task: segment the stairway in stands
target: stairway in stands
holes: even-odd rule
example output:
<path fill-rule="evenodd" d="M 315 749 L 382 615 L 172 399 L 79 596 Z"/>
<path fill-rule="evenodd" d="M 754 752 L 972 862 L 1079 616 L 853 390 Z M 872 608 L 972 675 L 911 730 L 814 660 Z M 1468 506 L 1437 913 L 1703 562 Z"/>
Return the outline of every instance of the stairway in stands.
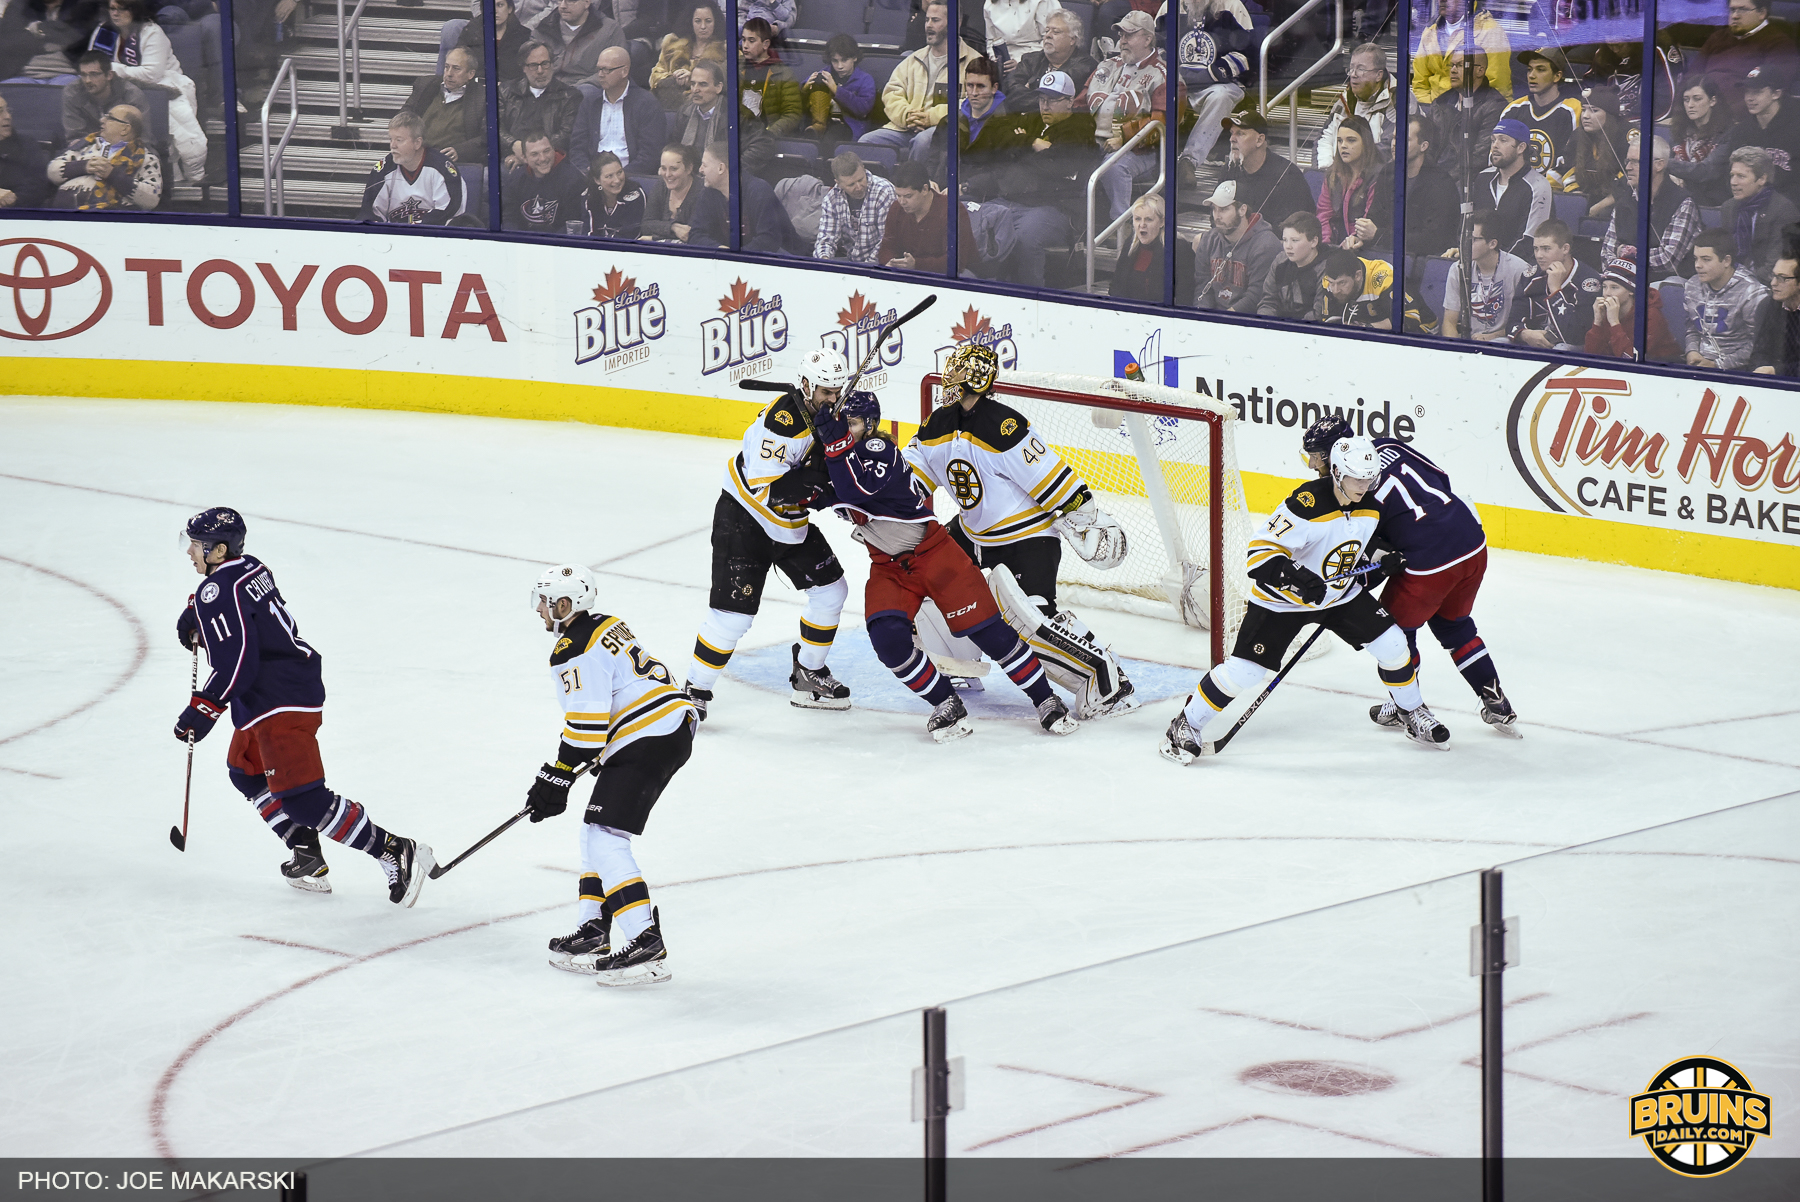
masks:
<path fill-rule="evenodd" d="M 417 76 L 436 74 L 441 27 L 448 20 L 469 18 L 467 0 L 426 0 L 422 6 L 404 7 L 372 0 L 361 19 L 361 118 L 351 95 L 353 140 L 333 139 L 332 130 L 338 123 L 337 29 L 335 4 L 312 3 L 294 39 L 284 44 L 296 61 L 300 115 L 284 158 L 286 209 L 288 217 L 352 218 L 358 210 L 367 174 L 388 150 L 386 122 L 403 105 Z M 244 215 L 264 213 L 261 108 L 240 115 L 240 168 Z M 284 81 L 270 107 L 269 141 L 272 152 L 289 117 L 288 88 Z"/>

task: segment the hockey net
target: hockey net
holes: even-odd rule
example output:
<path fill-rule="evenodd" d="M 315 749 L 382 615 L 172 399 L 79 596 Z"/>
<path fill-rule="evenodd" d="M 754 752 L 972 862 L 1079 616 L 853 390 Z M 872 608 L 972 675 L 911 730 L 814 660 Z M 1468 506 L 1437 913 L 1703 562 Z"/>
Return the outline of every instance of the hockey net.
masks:
<path fill-rule="evenodd" d="M 1213 662 L 1221 661 L 1235 634 L 1248 594 L 1244 571 L 1251 521 L 1235 452 L 1235 410 L 1196 393 L 1137 381 L 1070 374 L 1011 371 L 1000 375 L 993 392 L 1027 417 L 1033 432 L 1089 483 L 1099 507 L 1117 519 L 1127 534 L 1126 560 L 1111 571 L 1092 567 L 1071 552 L 1062 556 L 1057 588 L 1071 608 L 1098 607 L 1181 621 L 1211 631 Z M 931 373 L 921 384 L 922 422 L 941 399 L 940 376 Z"/>

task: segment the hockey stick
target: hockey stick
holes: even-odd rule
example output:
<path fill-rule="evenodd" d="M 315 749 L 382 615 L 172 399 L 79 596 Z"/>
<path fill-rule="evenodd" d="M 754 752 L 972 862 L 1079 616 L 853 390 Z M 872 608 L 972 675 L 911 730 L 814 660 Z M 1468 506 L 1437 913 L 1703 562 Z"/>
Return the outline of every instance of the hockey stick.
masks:
<path fill-rule="evenodd" d="M 435 865 L 429 870 L 428 878 L 434 880 L 440 877 L 495 839 L 532 812 L 529 804 L 447 864 Z M 591 761 L 576 770 L 571 780 L 571 784 L 596 765 Z"/>
<path fill-rule="evenodd" d="M 179 827 L 172 826 L 169 839 L 177 851 L 185 852 L 186 834 L 189 819 L 189 807 L 191 796 L 191 786 L 194 745 L 194 735 L 190 729 L 187 739 L 187 762 L 182 821 Z M 197 690 L 197 677 L 198 649 L 197 644 L 193 649 L 193 658 L 191 671 L 190 696 Z"/>
<path fill-rule="evenodd" d="M 1257 710 L 1268 698 L 1286 675 L 1301 660 L 1312 645 L 1326 630 L 1321 624 L 1268 684 L 1260 696 L 1255 700 L 1227 733 L 1220 739 L 1213 742 L 1212 753 L 1217 754 L 1227 745 Z"/>
<path fill-rule="evenodd" d="M 934 305 L 937 299 L 937 294 L 930 294 L 911 309 L 898 317 L 895 321 L 880 330 L 855 372 L 840 393 L 840 400 L 850 396 L 871 362 L 876 358 L 887 337 L 909 321 Z"/>

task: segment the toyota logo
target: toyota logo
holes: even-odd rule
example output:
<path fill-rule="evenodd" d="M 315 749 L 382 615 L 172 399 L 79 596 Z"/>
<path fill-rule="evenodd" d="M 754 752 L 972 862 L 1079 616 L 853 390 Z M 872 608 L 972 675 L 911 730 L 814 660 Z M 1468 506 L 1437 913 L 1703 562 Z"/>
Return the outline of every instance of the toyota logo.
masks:
<path fill-rule="evenodd" d="M 47 341 L 70 337 L 94 326 L 108 311 L 112 297 L 111 281 L 102 265 L 88 252 L 66 243 L 40 239 L 9 239 L 0 242 L 0 336 L 16 340 Z M 11 290 L 11 305 L 7 306 L 4 293 Z"/>

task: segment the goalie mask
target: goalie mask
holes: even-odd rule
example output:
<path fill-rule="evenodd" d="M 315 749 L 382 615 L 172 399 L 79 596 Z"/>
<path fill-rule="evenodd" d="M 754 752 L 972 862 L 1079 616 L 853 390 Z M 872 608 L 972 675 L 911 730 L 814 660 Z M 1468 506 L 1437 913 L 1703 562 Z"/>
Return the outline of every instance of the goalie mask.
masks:
<path fill-rule="evenodd" d="M 810 412 L 818 412 L 819 404 L 813 398 L 816 390 L 821 387 L 840 391 L 850 379 L 850 369 L 843 356 L 834 350 L 820 349 L 809 352 L 803 361 L 800 376 L 800 392 Z"/>
<path fill-rule="evenodd" d="M 531 592 L 532 609 L 549 624 L 553 632 L 560 634 L 566 623 L 574 618 L 576 614 L 588 611 L 597 600 L 597 590 L 592 573 L 585 566 L 566 564 L 547 568 L 539 577 Z M 555 616 L 558 601 L 567 598 L 571 604 L 569 613 L 560 619 Z"/>
<path fill-rule="evenodd" d="M 999 368 L 998 357 L 991 347 L 970 343 L 959 347 L 947 357 L 941 376 L 947 403 L 952 403 L 962 395 L 954 391 L 959 386 L 968 393 L 982 395 L 989 393 L 993 388 Z"/>

